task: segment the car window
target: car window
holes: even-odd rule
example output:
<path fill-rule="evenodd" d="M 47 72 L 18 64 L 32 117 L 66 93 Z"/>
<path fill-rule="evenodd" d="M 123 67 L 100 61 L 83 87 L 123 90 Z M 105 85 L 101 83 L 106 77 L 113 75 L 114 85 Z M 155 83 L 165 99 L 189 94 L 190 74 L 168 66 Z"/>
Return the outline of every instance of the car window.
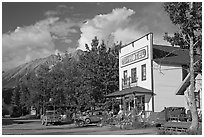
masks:
<path fill-rule="evenodd" d="M 46 112 L 46 115 L 51 115 L 55 113 L 52 112 Z"/>

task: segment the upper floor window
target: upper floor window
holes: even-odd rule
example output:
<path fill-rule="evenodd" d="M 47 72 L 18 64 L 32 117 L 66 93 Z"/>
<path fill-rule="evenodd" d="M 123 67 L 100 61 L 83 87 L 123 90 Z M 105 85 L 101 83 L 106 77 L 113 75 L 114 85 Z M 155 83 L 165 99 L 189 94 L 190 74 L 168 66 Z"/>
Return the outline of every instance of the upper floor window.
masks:
<path fill-rule="evenodd" d="M 142 76 L 142 81 L 146 80 L 146 64 L 145 64 L 141 66 Z"/>
<path fill-rule="evenodd" d="M 131 83 L 133 83 L 137 82 L 137 75 L 136 68 L 132 68 L 131 71 Z"/>
<path fill-rule="evenodd" d="M 123 73 L 124 83 L 124 85 L 127 85 L 127 71 L 126 69 Z"/>

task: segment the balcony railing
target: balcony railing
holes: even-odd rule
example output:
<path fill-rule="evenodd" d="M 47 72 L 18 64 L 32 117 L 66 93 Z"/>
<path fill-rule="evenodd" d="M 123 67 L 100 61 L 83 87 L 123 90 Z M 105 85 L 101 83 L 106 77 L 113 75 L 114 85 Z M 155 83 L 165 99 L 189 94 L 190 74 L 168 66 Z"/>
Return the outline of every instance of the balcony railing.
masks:
<path fill-rule="evenodd" d="M 126 77 L 128 78 L 123 78 L 122 81 L 122 89 L 133 87 L 137 85 L 138 78 Z"/>

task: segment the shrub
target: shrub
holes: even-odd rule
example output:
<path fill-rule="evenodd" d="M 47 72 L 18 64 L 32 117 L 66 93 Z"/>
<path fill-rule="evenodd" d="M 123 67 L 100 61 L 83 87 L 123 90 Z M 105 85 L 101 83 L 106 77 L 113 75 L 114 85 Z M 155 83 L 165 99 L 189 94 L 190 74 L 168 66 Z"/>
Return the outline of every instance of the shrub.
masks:
<path fill-rule="evenodd" d="M 20 117 L 22 115 L 21 108 L 17 106 L 13 106 L 12 110 L 11 117 Z"/>
<path fill-rule="evenodd" d="M 4 107 L 2 109 L 2 116 L 9 115 L 9 110 Z"/>
<path fill-rule="evenodd" d="M 182 135 L 202 135 L 202 130 L 194 131 L 187 130 L 189 131 L 182 133 Z"/>
<path fill-rule="evenodd" d="M 202 135 L 202 130 L 195 131 L 191 131 L 181 132 L 171 131 L 159 130 L 158 133 L 160 135 Z"/>

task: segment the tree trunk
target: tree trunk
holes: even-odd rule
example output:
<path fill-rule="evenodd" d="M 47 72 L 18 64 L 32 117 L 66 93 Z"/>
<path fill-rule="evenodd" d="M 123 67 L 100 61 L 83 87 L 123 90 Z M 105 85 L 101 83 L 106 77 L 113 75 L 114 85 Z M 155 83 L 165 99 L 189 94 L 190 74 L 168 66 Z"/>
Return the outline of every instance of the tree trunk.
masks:
<path fill-rule="evenodd" d="M 198 130 L 198 115 L 196 107 L 195 98 L 194 92 L 195 88 L 194 72 L 194 68 L 193 63 L 194 65 L 193 52 L 193 46 L 194 46 L 193 42 L 193 38 L 191 38 L 190 41 L 190 90 L 188 90 L 189 106 L 189 108 L 191 112 L 192 118 L 192 122 L 190 127 L 189 130 L 194 131 Z"/>

